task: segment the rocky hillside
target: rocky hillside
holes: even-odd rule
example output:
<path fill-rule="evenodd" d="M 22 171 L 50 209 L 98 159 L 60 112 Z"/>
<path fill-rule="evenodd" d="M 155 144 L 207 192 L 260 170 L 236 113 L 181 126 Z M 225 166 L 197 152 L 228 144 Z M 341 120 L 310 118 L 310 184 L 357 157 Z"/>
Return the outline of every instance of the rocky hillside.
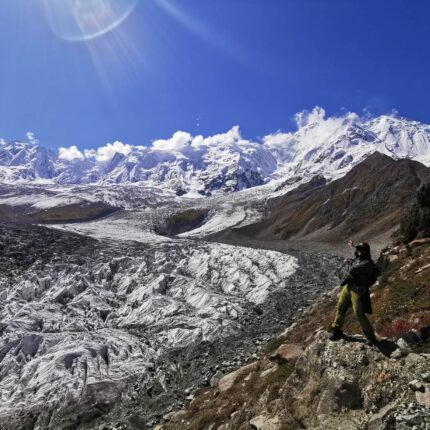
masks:
<path fill-rule="evenodd" d="M 0 204 L 0 217 L 3 222 L 36 223 L 47 223 L 87 221 L 94 220 L 112 213 L 116 211 L 116 208 L 111 207 L 100 202 L 87 202 L 79 204 L 72 204 L 63 206 L 56 208 L 36 209 L 29 205 L 15 206 L 4 205 Z"/>
<path fill-rule="evenodd" d="M 330 183 L 320 176 L 316 176 L 309 182 L 280 197 L 268 201 L 268 216 L 262 221 L 233 231 L 239 234 L 259 239 L 306 239 L 328 241 L 337 241 L 352 237 L 357 238 L 365 237 L 369 239 L 389 231 L 398 226 L 404 208 L 412 204 L 416 190 L 420 184 L 430 178 L 430 169 L 422 164 L 414 161 L 405 159 L 395 160 L 385 155 L 376 152 L 355 167 L 345 176 Z"/>
<path fill-rule="evenodd" d="M 211 387 L 192 393 L 189 404 L 185 409 L 166 415 L 156 428 L 160 430 L 239 430 L 243 429 L 266 430 L 305 429 L 333 430 L 338 429 L 430 429 L 430 238 L 412 242 L 408 245 L 388 248 L 382 253 L 379 263 L 383 269 L 382 277 L 373 288 L 374 313 L 372 319 L 381 342 L 375 347 L 366 346 L 353 318 L 349 314 L 345 329 L 350 334 L 340 341 L 332 342 L 327 339 L 326 329 L 333 318 L 338 288 L 325 296 L 292 325 L 266 345 L 265 350 L 257 359 L 213 381 Z"/>

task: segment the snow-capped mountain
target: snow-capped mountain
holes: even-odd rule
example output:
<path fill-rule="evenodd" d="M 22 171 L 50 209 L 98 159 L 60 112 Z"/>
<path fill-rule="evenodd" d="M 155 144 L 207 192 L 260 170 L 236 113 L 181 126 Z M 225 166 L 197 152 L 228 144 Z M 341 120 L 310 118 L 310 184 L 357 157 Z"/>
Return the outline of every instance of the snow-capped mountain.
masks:
<path fill-rule="evenodd" d="M 70 154 L 70 150 L 63 148 L 57 153 L 31 143 L 20 142 L 0 143 L 0 181 L 8 183 L 41 181 L 62 184 L 96 184 L 100 185 L 140 183 L 147 185 L 160 185 L 176 190 L 180 195 L 190 191 L 206 195 L 215 190 L 235 191 L 263 184 L 276 169 L 277 163 L 273 155 L 262 144 L 241 140 L 238 126 L 227 133 L 204 139 L 189 137 L 186 145 L 173 147 L 178 136 L 178 132 L 168 141 L 157 141 L 150 147 L 133 147 L 116 142 L 112 147 L 118 150 L 111 150 L 109 156 L 105 156 L 102 148 L 95 151 L 85 151 L 85 156 L 77 150 L 77 154 Z"/>
<path fill-rule="evenodd" d="M 298 132 L 292 133 L 277 133 L 264 137 L 264 143 L 277 158 L 278 167 L 276 172 L 278 176 L 287 176 L 293 173 L 301 175 L 309 174 L 313 175 L 320 174 L 330 179 L 342 176 L 369 155 L 377 151 L 395 159 L 402 158 L 414 159 L 428 165 L 430 161 L 430 126 L 393 115 L 389 116 L 385 115 L 369 120 L 362 119 L 352 112 L 340 117 L 333 117 L 325 118 L 325 111 L 320 108 L 315 108 L 312 112 L 297 115 Z"/>
<path fill-rule="evenodd" d="M 177 132 L 170 139 L 154 141 L 151 146 L 132 146 L 116 142 L 94 150 L 79 151 L 75 146 L 54 151 L 46 149 L 34 143 L 0 141 L 0 181 L 8 183 L 41 181 L 62 184 L 141 184 L 166 187 L 175 190 L 178 194 L 195 193 L 206 195 L 216 191 L 236 191 L 264 184 L 273 179 L 278 179 L 294 175 L 303 177 L 309 175 L 321 174 L 332 179 L 343 175 L 370 154 L 377 151 L 395 158 L 411 158 L 430 165 L 430 126 L 393 115 L 385 115 L 371 119 L 364 119 L 351 112 L 339 117 L 326 117 L 323 108 L 316 109 L 296 115 L 298 131 L 288 133 L 278 132 L 264 137 L 261 142 L 253 142 L 242 138 L 238 126 L 226 133 L 208 137 L 198 136 L 194 137 L 184 132 Z"/>
<path fill-rule="evenodd" d="M 9 182 L 19 180 L 31 181 L 37 179 L 50 179 L 56 176 L 56 168 L 55 164 L 56 156 L 55 152 L 39 146 L 33 143 L 27 143 L 15 141 L 10 143 L 0 143 L 0 171 L 2 181 Z"/>

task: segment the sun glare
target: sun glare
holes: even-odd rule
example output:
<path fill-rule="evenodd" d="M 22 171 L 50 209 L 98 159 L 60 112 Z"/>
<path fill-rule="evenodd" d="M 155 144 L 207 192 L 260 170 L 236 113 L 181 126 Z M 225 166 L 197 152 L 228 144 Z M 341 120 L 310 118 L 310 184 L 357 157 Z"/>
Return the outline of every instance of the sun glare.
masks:
<path fill-rule="evenodd" d="M 130 14 L 137 4 L 137 0 L 44 0 L 46 14 L 53 32 L 63 39 L 70 41 L 86 41 L 100 36 L 112 30 L 122 23 Z"/>

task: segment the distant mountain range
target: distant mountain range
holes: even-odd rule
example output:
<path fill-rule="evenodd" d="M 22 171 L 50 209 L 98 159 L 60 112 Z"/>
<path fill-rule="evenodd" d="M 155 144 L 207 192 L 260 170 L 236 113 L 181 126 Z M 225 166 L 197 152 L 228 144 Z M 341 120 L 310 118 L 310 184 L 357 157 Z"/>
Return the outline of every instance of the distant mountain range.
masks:
<path fill-rule="evenodd" d="M 275 179 L 292 178 L 302 179 L 309 176 L 322 175 L 329 180 L 341 177 L 370 154 L 377 151 L 395 158 L 408 158 L 430 165 L 430 125 L 393 116 L 382 116 L 365 121 L 352 113 L 339 117 L 326 117 L 322 108 L 315 108 L 312 112 L 298 118 L 298 130 L 292 134 L 279 132 L 266 136 L 258 143 L 243 139 L 237 126 L 225 134 L 205 138 L 201 136 L 193 137 L 187 133 L 178 132 L 169 140 L 155 142 L 149 147 L 124 145 L 116 153 L 113 144 L 109 156 L 99 157 L 100 151 L 86 151 L 82 153 L 74 147 L 74 152 L 67 149 L 53 151 L 33 143 L 15 141 L 11 142 L 0 141 L 0 183 L 17 183 L 94 184 L 100 185 L 117 184 L 140 184 L 165 187 L 176 191 L 178 195 L 186 193 L 208 195 L 217 191 L 235 191 L 261 185 Z"/>

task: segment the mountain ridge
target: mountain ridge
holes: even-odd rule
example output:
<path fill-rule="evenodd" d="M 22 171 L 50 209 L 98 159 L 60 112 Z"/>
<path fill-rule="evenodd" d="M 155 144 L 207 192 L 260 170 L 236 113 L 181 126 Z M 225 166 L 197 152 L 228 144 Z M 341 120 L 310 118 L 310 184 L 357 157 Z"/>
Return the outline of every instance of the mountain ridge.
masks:
<path fill-rule="evenodd" d="M 207 137 L 190 135 L 184 132 L 177 132 L 169 139 L 152 142 L 152 146 L 132 146 L 116 142 L 94 150 L 79 151 L 76 147 L 64 148 L 54 151 L 43 147 L 34 142 L 0 141 L 0 182 L 9 183 L 93 184 L 98 185 L 125 184 L 148 184 L 173 189 L 180 195 L 188 193 L 192 194 L 209 195 L 214 192 L 231 192 L 254 187 L 285 178 L 322 175 L 331 180 L 342 176 L 372 153 L 378 151 L 394 158 L 409 158 L 430 165 L 430 126 L 419 122 L 385 115 L 370 120 L 361 118 L 351 112 L 341 117 L 326 117 L 323 108 L 316 108 L 305 117 L 297 118 L 298 128 L 297 132 L 278 132 L 264 137 L 261 142 L 254 142 L 243 138 L 238 127 L 234 127 L 226 133 Z"/>
<path fill-rule="evenodd" d="M 269 200 L 267 204 L 269 214 L 262 221 L 243 227 L 234 229 L 235 233 L 255 238 L 276 239 L 303 239 L 337 241 L 349 238 L 372 237 L 392 229 L 398 225 L 404 208 L 412 203 L 415 191 L 422 182 L 430 179 L 430 169 L 417 161 L 404 159 L 394 160 L 386 155 L 375 152 L 350 170 L 345 176 L 328 183 L 322 176 L 316 176 L 309 182 L 300 186 L 284 195 Z"/>

